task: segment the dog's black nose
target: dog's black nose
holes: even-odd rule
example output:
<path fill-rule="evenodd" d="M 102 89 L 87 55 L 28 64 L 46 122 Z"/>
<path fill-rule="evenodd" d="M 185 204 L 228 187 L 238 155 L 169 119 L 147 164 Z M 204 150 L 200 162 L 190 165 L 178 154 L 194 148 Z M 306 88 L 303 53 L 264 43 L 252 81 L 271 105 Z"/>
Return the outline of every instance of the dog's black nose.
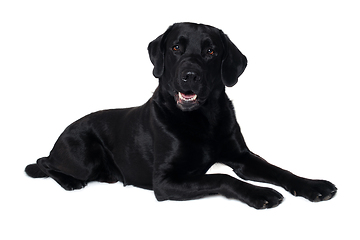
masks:
<path fill-rule="evenodd" d="M 199 74 L 195 73 L 197 72 L 189 71 L 185 71 L 184 73 L 183 71 L 182 77 L 182 81 L 187 82 L 196 82 L 200 81 L 201 78 L 200 78 Z"/>

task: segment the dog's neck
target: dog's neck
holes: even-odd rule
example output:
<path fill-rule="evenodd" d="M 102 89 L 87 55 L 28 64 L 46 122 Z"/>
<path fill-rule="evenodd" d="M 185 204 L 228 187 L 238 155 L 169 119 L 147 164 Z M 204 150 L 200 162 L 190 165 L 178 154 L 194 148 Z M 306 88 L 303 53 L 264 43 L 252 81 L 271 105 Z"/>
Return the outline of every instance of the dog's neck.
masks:
<path fill-rule="evenodd" d="M 177 107 L 174 99 L 168 92 L 160 90 L 160 85 L 155 91 L 153 96 L 148 103 L 151 104 L 151 109 L 155 112 L 154 116 L 157 116 L 157 123 L 161 123 L 162 126 L 169 125 L 174 126 L 175 132 L 181 133 L 182 131 L 202 134 L 205 136 L 216 138 L 217 134 L 224 135 L 230 135 L 237 125 L 233 106 L 225 91 L 225 87 L 220 91 L 216 91 L 216 98 L 213 96 L 198 109 L 191 111 L 183 111 Z"/>

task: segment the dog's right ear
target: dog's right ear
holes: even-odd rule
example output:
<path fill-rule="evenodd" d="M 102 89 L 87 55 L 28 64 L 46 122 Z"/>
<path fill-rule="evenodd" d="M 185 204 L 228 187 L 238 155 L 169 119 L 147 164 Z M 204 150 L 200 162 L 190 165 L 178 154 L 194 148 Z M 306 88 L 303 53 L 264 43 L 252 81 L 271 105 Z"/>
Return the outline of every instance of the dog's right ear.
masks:
<path fill-rule="evenodd" d="M 164 71 L 164 56 L 165 52 L 164 50 L 166 39 L 168 34 L 171 30 L 173 26 L 170 26 L 165 33 L 156 38 L 156 39 L 149 43 L 148 47 L 148 51 L 150 59 L 153 65 L 154 65 L 153 74 L 156 78 L 160 78 L 163 75 Z"/>

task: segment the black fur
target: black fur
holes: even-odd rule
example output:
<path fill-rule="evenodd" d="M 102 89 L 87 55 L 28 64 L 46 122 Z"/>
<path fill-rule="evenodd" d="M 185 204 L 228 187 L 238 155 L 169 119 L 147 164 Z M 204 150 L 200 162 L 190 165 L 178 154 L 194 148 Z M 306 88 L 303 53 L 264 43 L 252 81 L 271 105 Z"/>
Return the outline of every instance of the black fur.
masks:
<path fill-rule="evenodd" d="M 205 25 L 188 23 L 179 23 L 172 26 L 162 35 L 149 44 L 148 51 L 154 67 L 153 75 L 159 79 L 159 86 L 147 103 L 140 107 L 100 111 L 86 116 L 70 125 L 60 136 L 48 157 L 40 158 L 37 163 L 27 166 L 26 171 L 30 177 L 51 177 L 67 190 L 81 189 L 90 181 L 113 182 L 122 181 L 125 186 L 129 184 L 148 189 L 153 189 L 158 200 L 189 200 L 213 194 L 220 194 L 226 197 L 237 199 L 257 209 L 270 208 L 279 205 L 284 197 L 273 189 L 255 186 L 223 174 L 205 174 L 213 164 L 219 162 L 230 166 L 238 176 L 244 179 L 270 183 L 281 186 L 293 194 L 304 197 L 312 201 L 330 200 L 336 193 L 336 187 L 328 181 L 307 179 L 296 176 L 289 172 L 270 164 L 249 150 L 246 145 L 235 117 L 233 106 L 225 92 L 225 86 L 234 86 L 247 65 L 246 58 L 220 29 Z"/>

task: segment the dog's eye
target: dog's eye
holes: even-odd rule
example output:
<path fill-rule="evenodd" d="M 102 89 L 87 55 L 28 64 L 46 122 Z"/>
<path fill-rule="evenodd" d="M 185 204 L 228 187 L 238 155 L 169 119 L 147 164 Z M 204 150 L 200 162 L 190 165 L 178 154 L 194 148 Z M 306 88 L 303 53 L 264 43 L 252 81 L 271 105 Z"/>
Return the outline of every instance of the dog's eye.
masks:
<path fill-rule="evenodd" d="M 213 55 L 214 55 L 214 50 L 212 49 L 208 49 L 207 52 L 208 54 Z"/>
<path fill-rule="evenodd" d="M 172 50 L 175 51 L 179 51 L 180 49 L 179 45 L 174 45 L 176 46 L 173 46 Z"/>

